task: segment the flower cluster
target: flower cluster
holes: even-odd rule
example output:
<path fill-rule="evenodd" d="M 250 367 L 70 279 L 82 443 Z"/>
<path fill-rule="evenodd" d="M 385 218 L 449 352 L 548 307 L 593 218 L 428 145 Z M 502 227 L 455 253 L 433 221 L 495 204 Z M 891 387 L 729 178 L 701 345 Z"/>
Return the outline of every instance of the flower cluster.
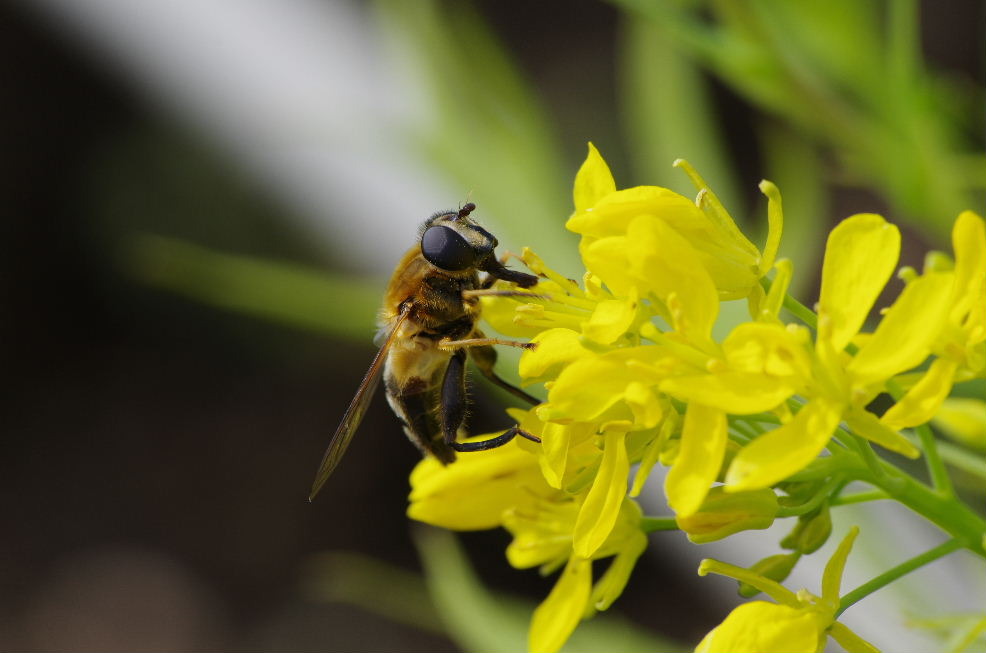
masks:
<path fill-rule="evenodd" d="M 454 530 L 506 527 L 514 537 L 506 555 L 515 568 L 539 566 L 543 573 L 562 570 L 554 589 L 533 615 L 530 650 L 557 651 L 581 620 L 609 606 L 623 589 L 652 529 L 635 500 L 656 463 L 671 467 L 663 487 L 678 527 L 697 543 L 772 524 L 781 507 L 801 506 L 781 577 L 802 553 L 811 553 L 828 537 L 827 506 L 819 493 L 865 475 L 857 461 L 874 459 L 869 443 L 911 458 L 922 452 L 899 430 L 924 424 L 936 416 L 955 381 L 984 376 L 986 357 L 986 237 L 983 220 L 969 211 L 959 216 L 953 234 L 955 258 L 932 256 L 922 272 L 904 270 L 905 287 L 871 332 L 863 331 L 866 320 L 898 265 L 901 237 L 896 227 L 874 214 L 852 215 L 832 230 L 826 246 L 816 324 L 784 323 L 781 310 L 794 269 L 790 261 L 775 261 L 783 224 L 780 192 L 769 181 L 760 183 L 768 202 L 769 233 L 762 251 L 746 238 L 701 177 L 685 161 L 677 161 L 699 190 L 694 201 L 663 188 L 645 186 L 619 190 L 602 156 L 590 144 L 589 155 L 575 179 L 574 212 L 565 226 L 581 236 L 580 252 L 586 271 L 579 284 L 558 273 L 528 249 L 520 258 L 543 279 L 527 296 L 485 298 L 484 315 L 497 331 L 538 343 L 520 357 L 519 372 L 524 385 L 544 384 L 547 400 L 530 411 L 511 413 L 522 427 L 540 437 L 541 444 L 518 440 L 500 449 L 466 455 L 448 468 L 426 458 L 411 475 L 410 517 Z M 832 627 L 834 612 L 805 611 L 803 602 L 766 608 L 753 603 L 747 611 L 791 610 L 791 620 L 810 622 L 814 639 Z M 721 301 L 746 299 L 752 319 L 737 325 L 721 340 L 713 336 Z M 866 408 L 882 392 L 894 393 L 899 401 L 881 416 Z M 605 573 L 593 582 L 592 561 L 614 556 Z M 714 630 L 701 650 L 721 650 Z"/>

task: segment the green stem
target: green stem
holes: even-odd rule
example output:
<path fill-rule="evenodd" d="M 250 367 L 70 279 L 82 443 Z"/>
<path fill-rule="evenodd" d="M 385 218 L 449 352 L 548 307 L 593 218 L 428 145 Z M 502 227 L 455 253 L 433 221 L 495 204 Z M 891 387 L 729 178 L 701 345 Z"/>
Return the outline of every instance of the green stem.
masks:
<path fill-rule="evenodd" d="M 954 489 L 949 475 L 939 452 L 935 436 L 928 425 L 924 424 L 914 429 L 919 438 L 928 471 L 933 487 L 940 492 L 947 495 L 954 495 Z M 887 389 L 896 402 L 905 395 L 905 391 L 895 379 L 889 379 L 886 384 Z"/>
<path fill-rule="evenodd" d="M 851 505 L 849 504 L 861 503 L 878 500 L 893 498 L 882 490 L 873 490 L 871 491 L 861 492 L 848 495 L 839 496 L 832 499 L 829 506 Z"/>
<path fill-rule="evenodd" d="M 783 302 L 783 307 L 813 330 L 817 330 L 817 316 L 812 310 L 805 306 L 789 294 L 785 294 Z M 760 281 L 766 292 L 769 293 L 772 282 L 764 276 Z"/>
<path fill-rule="evenodd" d="M 835 616 L 837 617 L 855 603 L 890 583 L 922 566 L 960 549 L 964 546 L 959 540 L 951 539 L 924 553 L 910 559 L 870 580 L 841 598 L 839 608 Z"/>
<path fill-rule="evenodd" d="M 877 478 L 886 481 L 887 475 L 882 465 L 883 461 L 877 456 L 869 442 L 860 436 L 848 432 L 842 431 L 846 436 L 847 443 L 851 444 L 860 456 L 868 468 Z"/>
<path fill-rule="evenodd" d="M 831 497 L 832 493 L 843 484 L 845 478 L 841 475 L 835 475 L 813 495 L 811 499 L 806 502 L 796 506 L 778 508 L 776 517 L 786 517 L 797 516 L 808 513 L 820 506 L 822 502 Z"/>
<path fill-rule="evenodd" d="M 885 492 L 892 498 L 941 528 L 945 532 L 957 540 L 960 544 L 981 557 L 986 558 L 986 521 L 968 506 L 954 497 L 943 494 L 912 477 L 889 463 L 881 462 L 885 473 L 883 477 L 866 478 L 862 475 L 856 478 L 866 481 Z"/>
<path fill-rule="evenodd" d="M 645 516 L 641 518 L 640 528 L 646 533 L 661 531 L 676 530 L 680 530 L 675 518 L 671 517 L 653 517 Z"/>
<path fill-rule="evenodd" d="M 921 447 L 925 455 L 926 463 L 932 484 L 935 489 L 945 495 L 954 496 L 954 487 L 938 449 L 935 437 L 928 424 L 922 424 L 914 429 L 921 441 Z"/>

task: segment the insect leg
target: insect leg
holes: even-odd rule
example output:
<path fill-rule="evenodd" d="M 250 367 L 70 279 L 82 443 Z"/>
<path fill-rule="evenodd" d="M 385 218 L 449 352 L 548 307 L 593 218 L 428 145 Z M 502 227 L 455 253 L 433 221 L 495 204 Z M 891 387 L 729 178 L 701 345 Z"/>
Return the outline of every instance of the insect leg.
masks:
<path fill-rule="evenodd" d="M 496 338 L 479 337 L 459 340 L 442 339 L 438 341 L 438 348 L 442 350 L 451 351 L 467 347 L 481 347 L 493 345 L 499 345 L 512 346 L 527 349 L 536 349 L 536 343 L 515 341 Z"/>
<path fill-rule="evenodd" d="M 453 450 L 461 452 L 470 452 L 486 450 L 502 446 L 518 435 L 539 443 L 539 438 L 523 430 L 518 426 L 514 426 L 499 436 L 484 441 L 463 443 L 456 441 L 457 432 L 465 417 L 465 352 L 460 350 L 451 358 L 442 383 L 441 406 L 442 427 L 445 441 Z"/>
<path fill-rule="evenodd" d="M 460 350 L 451 357 L 443 379 L 441 394 L 441 422 L 445 442 L 455 448 L 455 442 L 458 431 L 465 417 L 466 401 L 465 372 L 465 351 Z"/>
<path fill-rule="evenodd" d="M 460 443 L 461 442 L 450 442 L 452 448 L 460 452 L 471 452 L 487 450 L 499 447 L 504 445 L 518 435 L 537 443 L 542 442 L 539 438 L 525 431 L 518 426 L 514 426 L 499 436 L 484 441 Z"/>
<path fill-rule="evenodd" d="M 497 357 L 496 350 L 492 347 L 488 346 L 470 347 L 470 354 L 477 368 L 488 380 L 519 398 L 533 405 L 539 405 L 541 401 L 529 394 L 509 383 L 497 375 L 494 371 L 494 367 Z"/>

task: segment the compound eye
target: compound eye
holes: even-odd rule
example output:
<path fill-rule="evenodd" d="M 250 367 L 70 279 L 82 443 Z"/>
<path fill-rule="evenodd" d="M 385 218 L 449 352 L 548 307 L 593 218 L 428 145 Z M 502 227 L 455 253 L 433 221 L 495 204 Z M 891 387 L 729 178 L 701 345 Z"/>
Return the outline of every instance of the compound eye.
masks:
<path fill-rule="evenodd" d="M 430 226 L 424 233 L 421 240 L 421 250 L 424 257 L 435 266 L 444 270 L 453 271 L 460 271 L 475 265 L 477 255 L 471 245 L 453 229 L 446 226 Z"/>

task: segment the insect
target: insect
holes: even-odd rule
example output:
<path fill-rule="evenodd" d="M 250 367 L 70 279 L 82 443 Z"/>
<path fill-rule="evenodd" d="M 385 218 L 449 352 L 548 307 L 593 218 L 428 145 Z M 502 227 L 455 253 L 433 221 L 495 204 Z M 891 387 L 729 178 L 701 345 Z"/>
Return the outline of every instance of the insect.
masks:
<path fill-rule="evenodd" d="M 523 400 L 538 405 L 539 400 L 499 378 L 492 369 L 497 357 L 493 345 L 502 344 L 530 348 L 530 344 L 485 337 L 477 327 L 480 310 L 479 295 L 513 294 L 491 289 L 496 279 L 512 282 L 521 288 L 530 288 L 538 282 L 537 276 L 507 269 L 494 253 L 498 240 L 469 217 L 476 207 L 471 201 L 458 210 L 436 213 L 422 225 L 419 244 L 409 250 L 397 266 L 388 286 L 381 311 L 377 341 L 380 347 L 331 440 L 321 461 L 308 499 L 312 500 L 337 466 L 361 422 L 379 381 L 383 378 L 388 401 L 409 439 L 426 455 L 431 454 L 444 464 L 454 462 L 457 453 L 484 450 L 504 445 L 518 435 L 537 442 L 541 440 L 515 425 L 497 437 L 482 441 L 463 443 L 456 440 L 466 414 L 465 364 L 467 351 L 483 376 Z"/>

